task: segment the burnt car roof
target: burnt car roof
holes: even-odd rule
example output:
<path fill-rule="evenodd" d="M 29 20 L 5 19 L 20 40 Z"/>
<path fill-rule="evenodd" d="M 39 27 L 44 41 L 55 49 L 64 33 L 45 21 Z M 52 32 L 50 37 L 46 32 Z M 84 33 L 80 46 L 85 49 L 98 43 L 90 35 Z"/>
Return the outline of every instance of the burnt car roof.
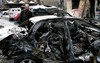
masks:
<path fill-rule="evenodd" d="M 78 26 L 82 26 L 95 28 L 99 30 L 100 28 L 100 27 L 96 26 L 95 24 L 91 23 L 86 19 L 79 18 L 71 17 L 64 17 L 53 15 L 48 15 L 44 16 L 38 16 L 30 18 L 29 21 L 30 21 L 35 24 L 36 22 L 43 21 L 53 20 L 57 19 L 55 20 L 60 19 L 61 19 L 69 22 L 73 22 L 77 23 Z M 62 20 L 58 20 L 60 21 Z"/>
<path fill-rule="evenodd" d="M 47 15 L 43 16 L 38 16 L 30 18 L 29 21 L 32 21 L 30 22 L 35 23 L 43 20 L 52 19 L 63 18 L 67 19 L 67 17 L 57 16 L 55 15 Z M 72 17 L 68 17 L 69 18 L 74 18 Z"/>
<path fill-rule="evenodd" d="M 30 18 L 29 21 L 31 21 L 33 23 L 40 22 L 38 21 L 49 19 L 62 18 L 55 15 L 47 15 L 45 16 L 38 16 Z"/>

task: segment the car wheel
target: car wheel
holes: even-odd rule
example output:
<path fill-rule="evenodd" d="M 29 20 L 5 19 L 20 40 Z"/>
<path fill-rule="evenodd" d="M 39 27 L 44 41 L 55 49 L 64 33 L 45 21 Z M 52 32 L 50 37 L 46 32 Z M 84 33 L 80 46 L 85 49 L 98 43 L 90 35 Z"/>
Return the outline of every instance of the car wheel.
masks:
<path fill-rule="evenodd" d="M 13 18 L 9 18 L 9 21 L 13 21 L 14 19 Z"/>
<path fill-rule="evenodd" d="M 8 15 L 8 13 L 6 12 L 2 15 Z"/>
<path fill-rule="evenodd" d="M 43 62 L 39 62 L 39 60 L 32 55 L 27 53 L 23 53 L 25 54 L 18 55 L 18 56 L 14 61 L 14 63 L 41 63 Z"/>
<path fill-rule="evenodd" d="M 13 19 L 9 18 L 9 22 L 10 21 Z"/>

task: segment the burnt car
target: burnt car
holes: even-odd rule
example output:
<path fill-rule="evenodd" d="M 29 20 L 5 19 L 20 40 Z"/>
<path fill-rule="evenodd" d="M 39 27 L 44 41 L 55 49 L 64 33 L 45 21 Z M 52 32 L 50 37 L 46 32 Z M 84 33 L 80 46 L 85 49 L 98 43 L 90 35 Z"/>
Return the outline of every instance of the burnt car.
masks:
<path fill-rule="evenodd" d="M 44 62 L 50 61 L 51 63 L 55 62 L 54 63 L 58 62 L 56 63 L 61 63 L 61 62 L 65 63 L 69 62 L 67 63 L 75 62 L 77 63 L 82 62 L 80 63 L 85 62 L 91 63 L 96 62 L 97 58 L 96 60 L 97 57 L 100 53 L 99 51 L 100 45 L 99 37 L 100 33 L 100 29 L 89 23 L 85 20 L 84 19 L 74 18 L 73 17 L 69 18 L 51 15 L 46 15 L 48 16 L 41 16 L 30 18 L 30 21 L 34 24 L 31 29 L 28 35 L 29 41 L 30 39 L 33 46 L 33 51 L 35 52 L 31 53 L 36 56 L 41 59 L 42 59 L 43 63 Z"/>
<path fill-rule="evenodd" d="M 37 16 L 29 19 L 29 21 L 33 23 L 33 24 L 30 30 L 27 35 L 21 35 L 17 34 L 16 37 L 14 33 L 14 35 L 10 35 L 12 36 L 10 40 L 11 41 L 2 41 L 1 46 L 3 46 L 3 48 L 1 48 L 3 51 L 3 55 L 6 55 L 8 58 L 13 59 L 14 59 L 14 63 L 88 63 L 99 62 L 97 61 L 100 55 L 100 50 L 99 52 L 100 44 L 100 36 L 99 38 L 100 33 L 99 28 L 89 23 L 85 20 L 84 19 L 74 18 L 72 17 L 68 18 L 60 16 L 59 17 L 55 15 L 47 15 L 45 16 Z M 11 37 L 7 38 L 8 39 Z M 6 43 L 6 48 L 5 46 Z"/>
<path fill-rule="evenodd" d="M 30 10 L 32 13 L 33 17 L 36 16 L 51 15 L 53 15 L 56 11 L 60 10 L 55 6 L 51 6 L 47 5 L 49 6 L 45 5 L 33 5 L 35 6 L 30 6 Z"/>
<path fill-rule="evenodd" d="M 35 6 L 30 6 L 29 9 L 32 13 L 32 15 L 33 17 L 38 16 L 49 15 L 53 15 L 56 11 L 60 10 L 55 6 L 51 6 L 41 5 L 33 5 Z M 14 18 L 15 21 L 19 21 L 20 13 L 17 13 L 17 14 Z"/>
<path fill-rule="evenodd" d="M 31 60 L 38 61 L 36 60 L 35 60 L 33 56 L 28 52 L 31 52 L 32 50 L 32 46 L 30 45 L 25 41 L 23 41 L 25 35 L 26 37 L 27 33 L 26 29 L 22 27 L 17 27 L 15 26 L 3 27 L 1 24 L 0 29 L 0 49 L 1 53 L 0 51 L 1 56 L 0 57 L 1 57 L 0 60 L 3 60 L 1 61 L 0 62 L 7 63 L 7 62 L 11 63 L 11 62 L 18 63 L 22 63 L 26 61 L 28 62 L 29 61 L 34 62 Z M 30 58 L 31 57 L 31 59 L 27 59 Z M 25 60 L 22 59 L 26 58 L 25 59 Z M 15 59 L 15 62 L 14 61 Z"/>

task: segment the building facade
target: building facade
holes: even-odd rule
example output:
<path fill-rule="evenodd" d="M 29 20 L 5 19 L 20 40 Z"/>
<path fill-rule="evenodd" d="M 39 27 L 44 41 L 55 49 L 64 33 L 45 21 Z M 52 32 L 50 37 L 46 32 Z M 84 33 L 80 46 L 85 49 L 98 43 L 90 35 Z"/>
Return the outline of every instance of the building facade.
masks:
<path fill-rule="evenodd" d="M 2 8 L 2 4 L 3 4 L 2 0 L 0 0 L 0 8 Z"/>
<path fill-rule="evenodd" d="M 32 5 L 36 4 L 36 0 L 3 0 L 3 8 L 15 8 L 13 7 L 17 8 L 15 7 L 20 7 L 26 3 L 30 3 L 28 4 Z"/>
<path fill-rule="evenodd" d="M 38 3 L 38 1 L 40 1 L 40 3 L 45 5 L 54 5 L 54 6 L 59 6 L 60 3 L 60 0 L 2 0 L 3 1 L 3 6 L 4 8 L 8 8 L 10 6 L 10 7 L 14 7 L 14 6 L 16 7 L 17 6 L 21 5 L 21 4 L 29 3 L 29 4 L 34 4 L 32 2 L 34 2 L 34 3 Z M 23 3 L 20 3 L 20 2 L 23 2 Z M 30 2 L 31 1 L 31 3 Z M 0 2 L 0 3 L 2 3 Z M 12 5 L 12 4 L 14 4 Z M 15 5 L 13 6 L 13 5 Z M 10 3 L 9 2 L 10 2 Z"/>
<path fill-rule="evenodd" d="M 31 1 L 36 2 L 36 0 L 3 0 L 4 3 L 11 2 L 12 1 L 14 3 L 20 3 L 18 2 L 22 1 L 26 3 L 29 3 Z"/>

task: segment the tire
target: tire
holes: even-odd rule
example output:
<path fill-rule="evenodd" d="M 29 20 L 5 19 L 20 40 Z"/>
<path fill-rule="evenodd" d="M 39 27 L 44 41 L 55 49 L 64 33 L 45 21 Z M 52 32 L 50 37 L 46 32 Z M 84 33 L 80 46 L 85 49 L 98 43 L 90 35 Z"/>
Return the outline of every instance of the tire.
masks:
<path fill-rule="evenodd" d="M 13 21 L 14 19 L 13 18 L 9 18 L 9 21 Z"/>
<path fill-rule="evenodd" d="M 4 13 L 2 14 L 4 15 L 8 15 L 8 13 L 6 12 Z"/>
<path fill-rule="evenodd" d="M 18 55 L 18 56 L 14 61 L 14 63 L 43 63 L 38 60 L 40 59 L 38 59 L 32 55 L 27 53 L 22 53 L 24 54 Z"/>
<path fill-rule="evenodd" d="M 12 21 L 12 18 L 9 18 L 9 21 Z"/>

